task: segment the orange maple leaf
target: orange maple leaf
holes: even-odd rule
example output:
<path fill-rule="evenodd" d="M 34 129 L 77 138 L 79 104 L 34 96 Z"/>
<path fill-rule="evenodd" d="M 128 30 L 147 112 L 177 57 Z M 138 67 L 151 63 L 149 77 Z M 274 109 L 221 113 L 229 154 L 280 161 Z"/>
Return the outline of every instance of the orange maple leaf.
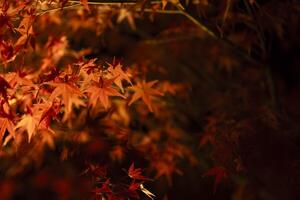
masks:
<path fill-rule="evenodd" d="M 5 139 L 4 143 L 2 144 L 5 145 L 6 145 L 8 141 L 14 137 L 15 133 L 14 129 L 14 125 L 12 121 L 9 119 L 4 117 L 0 117 L 0 135 L 2 140 L 4 136 L 6 131 L 7 130 L 9 134 Z"/>
<path fill-rule="evenodd" d="M 23 115 L 21 119 L 17 124 L 14 129 L 18 131 L 19 132 L 27 132 L 28 136 L 28 142 L 30 142 L 32 137 L 39 131 L 39 132 L 43 132 L 43 136 L 42 140 L 46 143 L 51 147 L 55 146 L 54 145 L 53 140 L 51 143 L 51 138 L 54 131 L 50 128 L 49 123 L 50 125 L 50 117 L 55 117 L 58 111 L 57 110 L 59 107 L 55 105 L 48 102 L 46 102 L 42 103 L 34 104 L 31 109 L 28 110 L 31 111 L 27 114 Z"/>
<path fill-rule="evenodd" d="M 98 59 L 90 59 L 92 60 L 85 61 L 78 63 L 78 64 L 80 68 L 80 74 L 84 73 L 85 74 L 89 75 L 90 74 L 96 69 L 99 67 L 99 66 L 95 64 L 95 61 Z"/>
<path fill-rule="evenodd" d="M 54 132 L 50 127 L 50 123 L 53 118 L 58 114 L 60 108 L 60 104 L 56 102 L 48 103 L 50 102 L 45 102 L 43 103 L 35 104 L 34 107 L 34 112 L 37 116 L 38 114 L 39 122 L 39 126 L 44 129 L 48 129 L 50 132 Z"/>
<path fill-rule="evenodd" d="M 163 92 L 162 94 L 159 90 L 152 88 L 154 84 L 155 84 L 159 81 L 156 80 L 148 82 L 147 83 L 144 79 L 142 82 L 138 82 L 137 85 L 131 87 L 129 88 L 135 91 L 135 92 L 129 104 L 130 105 L 141 98 L 146 105 L 147 105 L 149 110 L 152 112 L 153 112 L 153 110 L 151 98 L 154 96 L 163 96 Z"/>
<path fill-rule="evenodd" d="M 109 96 L 118 96 L 123 98 L 127 98 L 124 95 L 120 94 L 117 90 L 112 87 L 112 83 L 114 82 L 114 79 L 108 79 L 110 80 L 104 79 L 100 79 L 100 82 L 95 82 L 86 89 L 85 92 L 89 94 L 89 102 L 91 106 L 95 108 L 99 101 L 102 104 L 105 109 L 109 108 L 110 106 Z"/>
<path fill-rule="evenodd" d="M 132 85 L 131 80 L 130 81 L 131 74 L 127 73 L 129 72 L 124 72 L 122 68 L 122 66 L 123 65 L 119 64 L 115 66 L 112 65 L 108 63 L 109 67 L 108 70 L 111 74 L 113 77 L 111 78 L 114 78 L 114 83 L 120 88 L 123 93 L 124 91 L 124 90 L 123 86 L 122 81 L 125 80 Z"/>
<path fill-rule="evenodd" d="M 38 126 L 39 120 L 34 116 L 30 114 L 27 114 L 22 117 L 22 118 L 17 124 L 15 128 L 15 130 L 20 129 L 22 131 L 27 131 L 28 137 L 28 142 L 30 142 L 33 135 L 34 136 L 36 134 Z"/>
<path fill-rule="evenodd" d="M 65 113 L 63 119 L 64 122 L 70 115 L 71 114 L 73 105 L 76 107 L 84 106 L 85 105 L 82 99 L 80 98 L 84 96 L 81 92 L 77 86 L 69 84 L 70 83 L 61 83 L 47 82 L 44 84 L 47 84 L 55 87 L 55 88 L 51 94 L 49 99 L 53 102 L 56 98 L 61 97 L 64 105 L 65 107 Z"/>
<path fill-rule="evenodd" d="M 21 35 L 15 44 L 16 45 L 14 45 L 17 51 L 23 46 L 24 46 L 29 42 L 31 41 L 32 46 L 34 47 L 33 44 L 34 44 L 34 40 L 31 39 L 35 36 L 34 35 L 33 26 L 32 25 L 34 21 L 34 17 L 29 15 L 26 15 L 22 20 L 19 25 L 19 27 L 14 30 L 17 30 Z"/>

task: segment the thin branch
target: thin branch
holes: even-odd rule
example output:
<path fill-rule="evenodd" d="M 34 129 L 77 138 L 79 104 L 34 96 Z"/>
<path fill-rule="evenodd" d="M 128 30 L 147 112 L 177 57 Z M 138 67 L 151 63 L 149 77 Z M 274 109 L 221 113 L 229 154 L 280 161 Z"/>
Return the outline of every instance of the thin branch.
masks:
<path fill-rule="evenodd" d="M 62 7 L 49 9 L 40 11 L 36 13 L 38 17 L 39 16 L 47 13 L 59 11 L 66 9 L 73 8 L 81 5 L 79 4 L 74 4 L 70 5 Z"/>
<path fill-rule="evenodd" d="M 221 37 L 223 38 L 220 37 L 209 28 L 202 23 L 191 15 L 184 11 L 180 10 L 157 10 L 149 9 L 145 9 L 142 11 L 151 13 L 168 14 L 182 15 L 184 16 L 209 35 L 223 43 L 225 45 L 229 47 L 234 50 L 238 54 L 244 58 L 248 61 L 258 66 L 263 66 L 263 64 L 254 59 L 250 56 L 249 56 L 247 52 L 246 52 L 240 47 L 233 43 L 229 40 L 225 38 Z"/>
<path fill-rule="evenodd" d="M 135 4 L 139 2 L 140 1 L 134 0 L 98 0 L 96 1 L 88 1 L 88 5 L 100 5 L 117 4 Z M 157 0 L 152 0 L 150 1 L 149 2 L 149 3 L 154 4 L 161 3 L 161 1 Z M 80 3 L 80 1 L 76 0 L 70 0 L 67 2 L 74 3 Z"/>
<path fill-rule="evenodd" d="M 182 41 L 190 40 L 194 39 L 199 38 L 199 35 L 190 35 L 186 36 L 182 36 L 170 38 L 156 39 L 151 39 L 142 41 L 142 43 L 144 43 L 148 45 L 161 45 L 175 42 Z"/>
<path fill-rule="evenodd" d="M 88 5 L 105 5 L 120 4 L 136 4 L 136 2 L 126 2 L 116 1 L 112 1 L 110 0 L 110 1 L 94 2 L 88 2 Z M 71 3 L 80 3 L 80 1 L 70 0 L 70 1 L 67 2 Z"/>
<path fill-rule="evenodd" d="M 263 66 L 263 64 L 261 63 L 249 56 L 247 52 L 246 52 L 240 47 L 233 43 L 229 40 L 228 39 L 219 37 L 217 34 L 205 25 L 199 20 L 195 18 L 177 6 L 177 10 L 156 10 L 147 8 L 147 9 L 136 8 L 135 11 L 140 12 L 145 12 L 152 13 L 181 15 L 185 17 L 209 35 L 218 40 L 235 51 L 241 56 L 250 62 L 258 66 Z M 88 1 L 89 6 L 90 5 L 101 5 L 106 4 L 104 5 L 115 4 L 134 4 L 139 2 L 136 0 L 98 0 L 96 1 Z M 80 6 L 81 5 L 80 1 L 72 0 L 68 1 L 71 3 L 75 3 L 75 4 L 63 7 L 64 8 L 57 8 L 43 11 L 37 14 L 44 14 L 50 12 L 58 11 L 64 9 Z M 150 3 L 161 3 L 161 1 L 153 0 L 154 1 L 150 1 Z"/>

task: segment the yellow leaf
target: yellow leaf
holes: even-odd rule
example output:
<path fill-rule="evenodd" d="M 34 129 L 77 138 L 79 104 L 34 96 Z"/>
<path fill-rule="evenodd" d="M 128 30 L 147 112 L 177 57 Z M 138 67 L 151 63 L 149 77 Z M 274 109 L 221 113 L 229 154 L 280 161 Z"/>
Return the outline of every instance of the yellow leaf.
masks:
<path fill-rule="evenodd" d="M 21 121 L 18 122 L 14 130 L 21 129 L 21 131 L 27 131 L 28 137 L 28 142 L 30 142 L 33 135 L 34 136 L 36 134 L 37 128 L 39 121 L 33 116 L 29 114 L 27 114 L 22 117 Z"/>
<path fill-rule="evenodd" d="M 154 198 L 152 198 L 156 196 L 143 186 L 143 184 L 140 184 L 140 187 L 141 191 L 151 199 L 154 200 Z"/>
<path fill-rule="evenodd" d="M 117 22 L 120 23 L 125 19 L 127 20 L 131 28 L 135 30 L 136 28 L 133 15 L 132 12 L 131 12 L 124 8 L 121 8 L 119 12 L 119 15 L 117 19 Z"/>

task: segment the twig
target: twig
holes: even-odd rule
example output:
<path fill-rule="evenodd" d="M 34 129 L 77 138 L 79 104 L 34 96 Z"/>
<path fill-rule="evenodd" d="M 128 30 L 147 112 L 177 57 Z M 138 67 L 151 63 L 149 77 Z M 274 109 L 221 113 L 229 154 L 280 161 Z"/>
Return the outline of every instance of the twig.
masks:
<path fill-rule="evenodd" d="M 49 9 L 40 11 L 35 14 L 38 16 L 40 16 L 47 13 L 54 12 L 66 9 L 73 8 L 81 5 L 79 4 L 73 4 L 71 5 L 70 5 L 62 7 Z"/>
<path fill-rule="evenodd" d="M 100 5 L 117 4 L 135 4 L 139 2 L 136 0 L 98 0 L 96 1 L 88 1 L 88 5 Z M 157 0 L 153 0 L 148 3 L 155 4 L 160 3 L 162 2 Z M 80 3 L 80 1 L 72 0 L 67 1 L 70 3 Z"/>
<path fill-rule="evenodd" d="M 248 61 L 258 66 L 265 66 L 260 62 L 259 62 L 248 55 L 248 53 L 246 52 L 240 47 L 233 43 L 229 40 L 228 39 L 219 37 L 217 34 L 205 25 L 199 20 L 195 18 L 194 17 L 183 10 L 177 7 L 177 10 L 169 10 L 153 9 L 145 8 L 147 9 L 136 8 L 135 11 L 140 12 L 155 13 L 164 14 L 177 15 L 181 15 L 185 17 L 209 35 L 218 40 L 224 44 L 232 49 Z M 115 4 L 134 4 L 139 2 L 136 0 L 98 0 L 96 1 L 88 1 L 89 6 L 90 5 L 101 5 L 106 4 L 104 5 Z M 77 3 L 72 5 L 63 7 L 64 8 L 57 8 L 43 11 L 38 14 L 43 14 L 49 12 L 57 11 L 62 9 L 75 7 L 81 5 L 80 1 L 72 0 L 68 1 L 71 3 Z M 154 0 L 156 1 L 150 1 L 150 3 L 161 3 L 161 1 L 160 1 Z"/>
<path fill-rule="evenodd" d="M 150 13 L 169 14 L 182 15 L 184 16 L 209 35 L 223 43 L 225 45 L 229 47 L 242 57 L 251 63 L 255 64 L 257 66 L 264 66 L 262 63 L 256 60 L 251 57 L 240 47 L 236 45 L 229 40 L 228 39 L 219 37 L 216 33 L 202 23 L 191 15 L 184 11 L 180 10 L 157 10 L 149 9 L 145 9 L 142 11 Z"/>

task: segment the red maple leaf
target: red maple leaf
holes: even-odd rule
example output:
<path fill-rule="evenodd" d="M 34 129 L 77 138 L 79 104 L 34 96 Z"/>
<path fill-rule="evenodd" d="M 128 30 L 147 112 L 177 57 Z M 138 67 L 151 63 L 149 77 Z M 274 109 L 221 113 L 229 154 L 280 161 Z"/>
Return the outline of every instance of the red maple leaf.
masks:
<path fill-rule="evenodd" d="M 219 166 L 215 166 L 217 167 L 214 167 L 210 169 L 202 175 L 204 176 L 202 177 L 211 176 L 215 176 L 214 191 L 215 194 L 217 187 L 221 182 L 223 178 L 224 179 L 228 177 L 227 173 L 224 167 Z"/>
<path fill-rule="evenodd" d="M 102 185 L 100 188 L 96 188 L 94 191 L 96 195 L 108 194 L 112 193 L 112 192 L 109 186 L 110 185 L 110 181 L 108 178 Z"/>
<path fill-rule="evenodd" d="M 135 169 L 134 164 L 133 162 L 128 170 L 128 176 L 133 179 L 136 180 L 150 180 L 142 175 L 142 171 L 141 168 L 136 168 Z"/>

